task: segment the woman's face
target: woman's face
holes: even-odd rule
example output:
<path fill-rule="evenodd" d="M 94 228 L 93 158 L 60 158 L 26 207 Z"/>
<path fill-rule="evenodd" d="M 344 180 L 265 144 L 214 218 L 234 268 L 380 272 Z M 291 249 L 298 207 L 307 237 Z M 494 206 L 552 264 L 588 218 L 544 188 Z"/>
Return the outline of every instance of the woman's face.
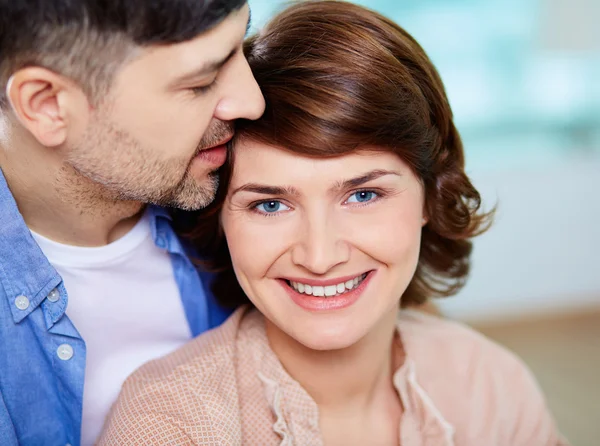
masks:
<path fill-rule="evenodd" d="M 237 143 L 235 150 L 235 162 L 228 193 L 222 213 L 222 221 L 236 275 L 245 293 L 270 322 L 271 327 L 280 330 L 307 347 L 318 350 L 329 350 L 349 347 L 361 339 L 393 311 L 397 311 L 399 300 L 412 278 L 418 262 L 424 203 L 422 185 L 405 163 L 394 153 L 365 151 L 328 159 L 305 157 L 260 143 L 247 140 Z"/>

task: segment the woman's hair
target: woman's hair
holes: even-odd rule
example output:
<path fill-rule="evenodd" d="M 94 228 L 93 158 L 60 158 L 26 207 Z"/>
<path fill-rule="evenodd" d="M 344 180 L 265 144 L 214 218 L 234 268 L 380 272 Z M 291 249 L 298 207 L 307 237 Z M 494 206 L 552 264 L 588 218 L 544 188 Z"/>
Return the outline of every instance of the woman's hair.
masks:
<path fill-rule="evenodd" d="M 424 303 L 429 297 L 453 295 L 463 286 L 469 271 L 472 244 L 468 239 L 486 230 L 491 222 L 491 213 L 480 212 L 480 196 L 465 173 L 463 148 L 440 77 L 422 48 L 406 31 L 380 14 L 350 3 L 338 1 L 306 1 L 291 6 L 275 17 L 262 32 L 246 41 L 245 51 L 254 75 L 263 92 L 267 104 L 264 116 L 257 121 L 239 121 L 236 139 L 245 138 L 286 149 L 301 156 L 330 157 L 343 155 L 365 148 L 394 152 L 410 167 L 423 184 L 427 222 L 422 231 L 421 247 L 417 270 L 401 300 L 402 307 Z M 187 232 L 211 269 L 219 272 L 212 287 L 220 304 L 232 307 L 248 302 L 234 275 L 226 241 L 220 227 L 219 216 L 227 190 L 233 164 L 231 159 L 222 169 L 220 186 L 214 203 L 196 214 L 193 228 Z"/>

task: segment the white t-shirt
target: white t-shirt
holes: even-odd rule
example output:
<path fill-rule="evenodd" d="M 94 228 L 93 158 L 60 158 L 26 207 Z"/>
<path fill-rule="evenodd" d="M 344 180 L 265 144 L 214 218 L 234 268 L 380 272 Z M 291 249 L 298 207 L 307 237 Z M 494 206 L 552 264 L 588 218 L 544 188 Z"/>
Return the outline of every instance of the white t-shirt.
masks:
<path fill-rule="evenodd" d="M 107 414 L 116 398 L 125 379 L 143 363 L 171 352 L 191 339 L 191 332 L 184 311 L 168 252 L 157 248 L 152 239 L 149 220 L 147 213 L 128 234 L 107 246 L 90 248 L 78 247 L 60 244 L 33 233 L 35 239 L 50 262 L 62 277 L 68 293 L 68 304 L 66 312 L 86 344 L 86 364 L 83 403 L 82 434 L 82 446 L 92 445 L 98 437 Z"/>

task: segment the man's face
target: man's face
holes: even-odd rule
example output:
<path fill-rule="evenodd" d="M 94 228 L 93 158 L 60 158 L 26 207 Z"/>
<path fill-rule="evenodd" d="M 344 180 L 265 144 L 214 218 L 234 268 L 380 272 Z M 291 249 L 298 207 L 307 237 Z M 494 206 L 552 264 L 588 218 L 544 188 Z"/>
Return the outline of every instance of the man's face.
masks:
<path fill-rule="evenodd" d="M 80 174 L 98 184 L 113 199 L 138 201 L 189 209 L 197 209 L 205 206 L 214 198 L 217 182 L 215 172 L 225 161 L 226 152 L 224 145 L 233 135 L 232 121 L 238 118 L 258 119 L 264 111 L 264 100 L 242 52 L 242 44 L 249 18 L 249 10 L 246 4 L 213 29 L 190 41 L 166 46 L 155 46 L 142 49 L 140 55 L 123 67 L 116 75 L 109 96 L 90 112 L 90 118 L 82 135 L 67 142 L 66 162 Z"/>

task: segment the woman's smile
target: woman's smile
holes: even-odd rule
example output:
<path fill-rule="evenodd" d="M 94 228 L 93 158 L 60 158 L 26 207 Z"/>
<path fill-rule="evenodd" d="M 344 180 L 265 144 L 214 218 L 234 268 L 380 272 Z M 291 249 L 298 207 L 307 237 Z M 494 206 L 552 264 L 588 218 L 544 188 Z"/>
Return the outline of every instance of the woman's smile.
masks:
<path fill-rule="evenodd" d="M 370 270 L 369 272 L 347 278 L 339 278 L 323 281 L 318 280 L 302 279 L 300 281 L 284 280 L 280 280 L 280 282 L 294 303 L 306 310 L 311 311 L 326 311 L 339 310 L 353 305 L 364 293 L 372 276 L 376 273 Z"/>

